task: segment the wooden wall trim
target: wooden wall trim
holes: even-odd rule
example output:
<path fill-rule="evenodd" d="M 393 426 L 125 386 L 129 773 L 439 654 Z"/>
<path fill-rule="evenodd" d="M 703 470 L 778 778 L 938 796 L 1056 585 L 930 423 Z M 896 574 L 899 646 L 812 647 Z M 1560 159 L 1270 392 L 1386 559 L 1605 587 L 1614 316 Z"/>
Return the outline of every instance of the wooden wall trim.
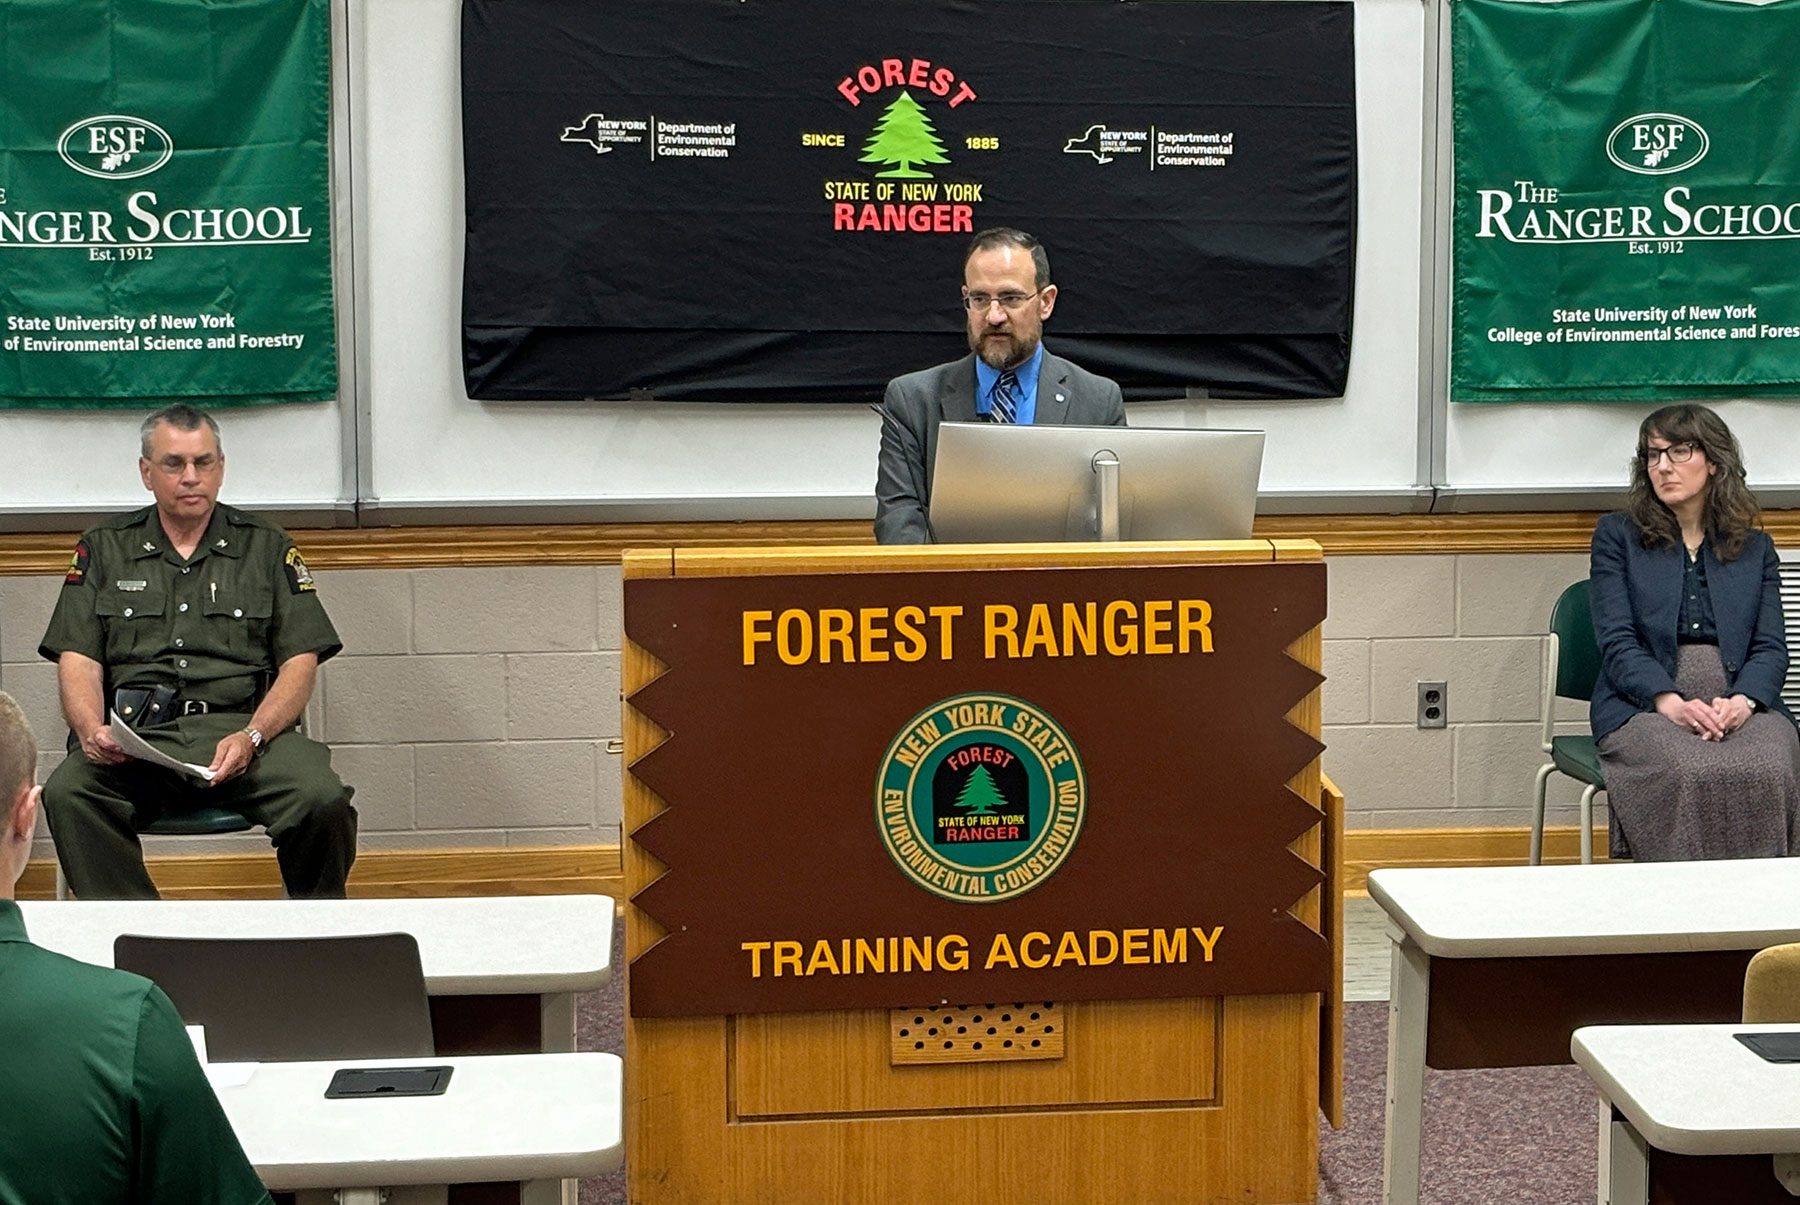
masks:
<path fill-rule="evenodd" d="M 297 530 L 292 532 L 312 569 L 395 568 L 432 568 L 481 566 L 617 564 L 625 548 L 780 545 L 835 545 L 873 543 L 867 522 L 815 522 L 429 526 Z M 78 533 L 0 533 L 0 575 L 60 573 L 66 568 Z"/>
<path fill-rule="evenodd" d="M 845 546 L 871 543 L 869 524 L 859 521 L 806 522 L 443 526 L 304 530 L 293 533 L 314 569 L 617 564 L 627 547 Z M 1593 512 L 1444 515 L 1283 515 L 1258 518 L 1255 535 L 1264 539 L 1309 538 L 1317 540 L 1328 556 L 1478 553 L 1579 553 L 1587 551 L 1597 514 Z M 42 575 L 62 572 L 67 566 L 76 533 L 0 533 L 0 575 Z M 1800 509 L 1766 513 L 1765 524 L 1780 546 L 1800 545 Z"/>
<path fill-rule="evenodd" d="M 1461 867 L 1523 865 L 1528 860 L 1529 828 L 1523 825 L 1502 827 L 1359 830 L 1346 833 L 1343 880 L 1345 893 L 1366 893 L 1368 872 L 1383 867 Z M 1550 826 L 1545 829 L 1543 861 L 1547 864 L 1573 864 L 1579 862 L 1578 826 Z M 1595 828 L 1594 846 L 1596 859 L 1604 862 L 1608 839 L 1604 824 Z"/>
<path fill-rule="evenodd" d="M 625 890 L 620 846 L 606 845 L 536 848 L 519 847 L 414 851 L 364 850 L 359 856 L 348 884 L 354 897 L 412 897 L 529 894 L 601 893 L 624 904 Z M 1353 830 L 1344 835 L 1342 880 L 1345 893 L 1365 892 L 1368 872 L 1379 867 L 1516 865 L 1525 862 L 1529 830 L 1522 827 Z M 273 856 L 262 852 L 218 855 L 166 855 L 147 859 L 152 874 L 167 898 L 275 898 L 282 892 Z M 44 899 L 54 896 L 54 863 L 41 859 L 31 863 L 19 883 L 19 898 Z M 1577 828 L 1566 826 L 1546 829 L 1545 860 L 1557 864 L 1578 862 Z M 1606 848 L 1604 828 L 1596 829 L 1595 849 Z"/>

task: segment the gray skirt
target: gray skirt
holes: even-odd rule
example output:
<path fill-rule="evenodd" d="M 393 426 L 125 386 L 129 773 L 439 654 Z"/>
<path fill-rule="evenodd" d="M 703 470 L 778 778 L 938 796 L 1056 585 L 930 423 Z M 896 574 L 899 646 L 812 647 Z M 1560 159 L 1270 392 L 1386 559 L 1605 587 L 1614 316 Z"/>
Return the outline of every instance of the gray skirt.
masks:
<path fill-rule="evenodd" d="M 1611 815 L 1611 855 L 1642 861 L 1663 861 L 1787 856 L 1800 851 L 1800 741 L 1794 725 L 1778 712 L 1758 712 L 1720 742 L 1706 741 L 1654 711 L 1640 713 L 1598 743 Z M 1727 681 L 1716 645 L 1679 645 L 1674 686 L 1684 697 L 1709 700 L 1727 693 Z"/>

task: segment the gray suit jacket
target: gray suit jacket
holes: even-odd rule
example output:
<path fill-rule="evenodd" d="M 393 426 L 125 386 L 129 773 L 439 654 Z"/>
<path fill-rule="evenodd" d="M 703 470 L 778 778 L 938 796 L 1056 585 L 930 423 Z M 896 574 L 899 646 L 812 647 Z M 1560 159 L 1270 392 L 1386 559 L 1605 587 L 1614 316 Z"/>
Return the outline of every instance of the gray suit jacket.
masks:
<path fill-rule="evenodd" d="M 977 421 L 975 357 L 972 353 L 957 361 L 896 378 L 888 384 L 883 404 L 881 444 L 876 487 L 877 512 L 874 530 L 879 544 L 920 544 L 932 542 L 928 516 L 938 428 L 942 421 Z M 1046 351 L 1039 371 L 1035 423 L 1094 426 L 1126 425 L 1120 386 Z"/>

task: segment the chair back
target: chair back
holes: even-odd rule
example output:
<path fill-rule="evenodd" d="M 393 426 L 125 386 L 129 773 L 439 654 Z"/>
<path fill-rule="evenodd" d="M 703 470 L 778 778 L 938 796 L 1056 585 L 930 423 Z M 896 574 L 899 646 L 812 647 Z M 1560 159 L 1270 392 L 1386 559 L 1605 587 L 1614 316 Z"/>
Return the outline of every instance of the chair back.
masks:
<path fill-rule="evenodd" d="M 1783 608 L 1785 637 L 1790 656 L 1787 674 L 1781 692 L 1781 699 L 1791 713 L 1800 717 L 1800 550 L 1788 549 L 1779 551 L 1780 561 L 1778 570 L 1779 590 Z"/>
<path fill-rule="evenodd" d="M 1563 591 L 1553 608 L 1550 624 L 1551 635 L 1555 638 L 1554 693 L 1561 697 L 1580 700 L 1590 700 L 1600 668 L 1600 654 L 1594 632 L 1591 610 L 1589 581 L 1584 579 L 1572 584 Z"/>
<path fill-rule="evenodd" d="M 1749 1024 L 1800 1023 L 1800 942 L 1765 948 L 1753 957 L 1746 970 L 1743 1004 L 1743 1021 Z"/>
<path fill-rule="evenodd" d="M 148 977 L 165 990 L 186 1024 L 205 1026 L 208 1057 L 214 1061 L 307 1061 L 331 1059 L 429 1057 L 435 1053 L 431 1018 L 417 942 L 411 934 L 395 934 L 293 938 L 201 938 L 122 935 L 115 940 L 115 967 Z"/>

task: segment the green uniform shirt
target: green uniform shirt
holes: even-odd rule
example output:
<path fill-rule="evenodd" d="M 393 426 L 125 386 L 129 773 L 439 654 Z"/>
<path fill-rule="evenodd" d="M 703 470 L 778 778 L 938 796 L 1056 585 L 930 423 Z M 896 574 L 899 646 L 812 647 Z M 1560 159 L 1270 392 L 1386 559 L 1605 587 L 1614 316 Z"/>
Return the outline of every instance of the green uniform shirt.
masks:
<path fill-rule="evenodd" d="M 52 661 L 68 650 L 105 664 L 107 693 L 120 686 L 171 685 L 183 696 L 226 707 L 249 702 L 271 681 L 281 664 L 299 653 L 314 652 L 323 663 L 342 648 L 298 550 L 285 532 L 259 517 L 219 504 L 193 556 L 184 562 L 166 537 L 154 506 L 111 519 L 89 530 L 78 543 L 39 652 Z"/>
<path fill-rule="evenodd" d="M 17 904 L 0 899 L 0 1205 L 266 1205 L 271 1199 L 254 1173 L 201 1067 L 179 1017 L 166 995 L 146 978 L 65 958 L 29 943 Z"/>

